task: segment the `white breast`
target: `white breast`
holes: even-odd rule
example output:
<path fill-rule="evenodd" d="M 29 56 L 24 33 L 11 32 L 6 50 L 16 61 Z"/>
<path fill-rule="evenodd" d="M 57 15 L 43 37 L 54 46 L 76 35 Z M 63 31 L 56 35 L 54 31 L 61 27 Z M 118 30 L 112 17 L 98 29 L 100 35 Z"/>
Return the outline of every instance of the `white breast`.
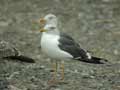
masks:
<path fill-rule="evenodd" d="M 49 57 L 57 59 L 68 59 L 73 58 L 73 56 L 66 52 L 62 50 L 58 47 L 59 42 L 58 41 L 60 37 L 57 35 L 50 34 L 44 33 L 42 34 L 41 43 L 41 47 L 43 52 L 46 53 Z"/>

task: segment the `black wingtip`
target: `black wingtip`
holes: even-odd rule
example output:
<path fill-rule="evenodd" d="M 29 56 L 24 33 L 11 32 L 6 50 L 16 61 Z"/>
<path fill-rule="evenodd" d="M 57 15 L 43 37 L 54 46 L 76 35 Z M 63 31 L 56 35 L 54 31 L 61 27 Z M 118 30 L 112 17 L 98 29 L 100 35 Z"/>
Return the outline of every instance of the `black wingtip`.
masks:
<path fill-rule="evenodd" d="M 107 59 L 95 57 L 92 57 L 92 60 L 98 62 L 98 64 L 105 64 L 109 61 Z"/>
<path fill-rule="evenodd" d="M 79 59 L 80 61 L 88 63 L 97 64 L 105 64 L 109 61 L 108 60 L 101 58 L 96 57 L 92 57 L 92 59 Z"/>
<path fill-rule="evenodd" d="M 16 60 L 18 60 L 24 62 L 31 63 L 35 63 L 35 60 L 26 56 L 21 55 L 19 56 L 13 56 L 3 57 L 6 58 Z"/>

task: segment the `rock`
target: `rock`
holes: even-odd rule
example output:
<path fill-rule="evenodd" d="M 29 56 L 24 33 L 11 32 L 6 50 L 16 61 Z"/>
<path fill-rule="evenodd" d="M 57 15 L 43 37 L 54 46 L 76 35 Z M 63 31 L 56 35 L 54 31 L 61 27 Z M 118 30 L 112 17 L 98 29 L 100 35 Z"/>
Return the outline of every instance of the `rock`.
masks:
<path fill-rule="evenodd" d="M 8 82 L 5 78 L 0 77 L 0 90 L 9 90 L 8 87 L 9 83 Z"/>

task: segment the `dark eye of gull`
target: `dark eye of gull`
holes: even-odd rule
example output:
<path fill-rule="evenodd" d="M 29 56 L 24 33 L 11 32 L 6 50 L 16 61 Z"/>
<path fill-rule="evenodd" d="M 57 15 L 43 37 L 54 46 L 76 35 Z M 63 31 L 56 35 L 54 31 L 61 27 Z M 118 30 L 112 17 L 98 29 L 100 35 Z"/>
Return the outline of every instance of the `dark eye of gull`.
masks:
<path fill-rule="evenodd" d="M 56 28 L 54 27 L 50 27 L 51 30 L 54 30 Z"/>
<path fill-rule="evenodd" d="M 50 20 L 54 18 L 53 17 L 49 17 Z"/>

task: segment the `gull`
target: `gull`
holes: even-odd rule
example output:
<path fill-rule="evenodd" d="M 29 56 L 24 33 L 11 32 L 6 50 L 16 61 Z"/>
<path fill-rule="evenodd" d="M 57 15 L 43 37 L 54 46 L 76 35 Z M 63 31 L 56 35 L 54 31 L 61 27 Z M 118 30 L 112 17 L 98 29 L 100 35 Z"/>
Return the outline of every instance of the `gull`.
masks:
<path fill-rule="evenodd" d="M 35 62 L 33 59 L 26 56 L 22 55 L 20 51 L 8 42 L 3 40 L 0 40 L 0 58 L 4 59 L 8 59 L 17 60 L 24 62 L 33 63 Z"/>
<path fill-rule="evenodd" d="M 64 61 L 68 59 L 71 60 L 77 60 L 88 63 L 98 64 L 102 64 L 108 61 L 105 59 L 93 56 L 86 50 L 80 47 L 80 45 L 70 36 L 65 33 L 61 32 L 60 31 L 58 27 L 58 23 L 57 19 L 58 20 L 56 16 L 52 14 L 49 14 L 44 17 L 45 18 L 40 19 L 40 23 L 44 24 L 44 26 L 41 30 L 40 28 L 40 32 L 42 32 L 41 41 L 41 48 L 44 53 L 51 58 L 56 60 L 60 60 Z M 61 64 L 62 72 L 61 74 L 62 76 L 61 80 L 64 80 L 64 63 Z M 56 76 L 56 69 L 54 69 L 55 72 L 54 77 Z M 56 66 L 54 67 L 56 68 Z"/>

